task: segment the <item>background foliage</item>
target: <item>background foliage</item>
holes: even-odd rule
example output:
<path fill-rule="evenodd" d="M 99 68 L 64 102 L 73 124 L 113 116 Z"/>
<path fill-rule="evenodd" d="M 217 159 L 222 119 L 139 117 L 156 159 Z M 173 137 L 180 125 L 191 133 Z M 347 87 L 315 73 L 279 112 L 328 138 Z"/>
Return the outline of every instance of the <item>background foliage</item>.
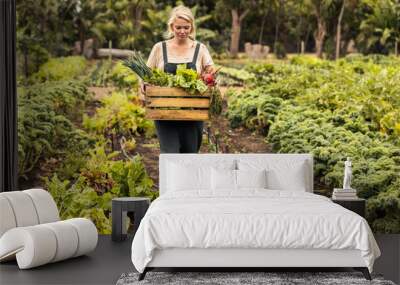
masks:
<path fill-rule="evenodd" d="M 400 37 L 400 2 L 396 0 L 303 0 L 299 1 L 287 0 L 254 0 L 250 1 L 240 0 L 236 1 L 226 0 L 178 1 L 104 0 L 100 1 L 90 0 L 57 1 L 53 0 L 28 1 L 17 1 L 17 22 L 18 30 L 17 45 L 20 73 L 27 77 L 38 70 L 39 66 L 52 56 L 56 57 L 69 55 L 76 43 L 82 48 L 85 40 L 91 38 L 95 40 L 95 46 L 108 48 L 111 42 L 113 48 L 136 49 L 148 54 L 154 43 L 163 39 L 167 28 L 166 24 L 172 7 L 181 4 L 191 7 L 196 19 L 197 31 L 197 39 L 209 45 L 210 49 L 221 55 L 237 56 L 237 50 L 243 50 L 245 42 L 257 43 L 268 46 L 277 54 L 278 58 L 285 57 L 287 53 L 300 52 L 304 43 L 304 52 L 315 52 L 322 57 L 335 58 L 335 54 L 343 55 L 355 49 L 363 53 L 393 53 L 398 54 Z M 232 15 L 237 15 L 240 21 L 235 21 Z"/>

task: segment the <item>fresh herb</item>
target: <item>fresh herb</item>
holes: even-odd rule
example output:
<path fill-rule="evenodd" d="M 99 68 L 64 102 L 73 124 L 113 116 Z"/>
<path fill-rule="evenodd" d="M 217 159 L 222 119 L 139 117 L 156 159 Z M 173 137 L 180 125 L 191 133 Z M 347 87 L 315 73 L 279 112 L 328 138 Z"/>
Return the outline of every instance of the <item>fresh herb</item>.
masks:
<path fill-rule="evenodd" d="M 140 53 L 134 51 L 132 56 L 127 60 L 124 60 L 123 63 L 126 66 L 136 73 L 140 78 L 146 81 L 147 81 L 147 79 L 151 78 L 153 74 L 152 70 L 148 67 L 144 61 L 144 60 Z"/>

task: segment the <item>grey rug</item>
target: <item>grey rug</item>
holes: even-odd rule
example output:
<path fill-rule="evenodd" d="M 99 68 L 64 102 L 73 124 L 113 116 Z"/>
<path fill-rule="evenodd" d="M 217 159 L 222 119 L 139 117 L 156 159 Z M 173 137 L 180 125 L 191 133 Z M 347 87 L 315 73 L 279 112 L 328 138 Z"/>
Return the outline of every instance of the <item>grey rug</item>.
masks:
<path fill-rule="evenodd" d="M 138 281 L 139 273 L 132 273 L 122 274 L 116 285 L 139 285 L 154 284 L 161 285 L 165 284 L 178 285 L 194 284 L 233 285 L 259 284 L 276 285 L 320 284 L 329 285 L 356 285 L 360 284 L 377 285 L 396 285 L 391 281 L 385 280 L 380 276 L 372 275 L 373 281 L 366 280 L 360 272 L 148 272 L 144 280 Z"/>

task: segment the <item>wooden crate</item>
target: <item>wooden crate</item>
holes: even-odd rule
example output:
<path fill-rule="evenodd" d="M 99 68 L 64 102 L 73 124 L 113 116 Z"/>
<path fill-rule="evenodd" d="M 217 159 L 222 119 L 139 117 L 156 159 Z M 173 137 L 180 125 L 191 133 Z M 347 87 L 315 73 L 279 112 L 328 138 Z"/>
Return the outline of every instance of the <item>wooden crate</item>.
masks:
<path fill-rule="evenodd" d="M 207 92 L 204 94 L 196 94 L 192 95 L 180 88 L 151 86 L 146 86 L 145 92 L 146 104 L 146 118 L 154 120 L 177 120 L 200 121 L 210 120 L 208 115 L 210 100 L 210 96 Z"/>

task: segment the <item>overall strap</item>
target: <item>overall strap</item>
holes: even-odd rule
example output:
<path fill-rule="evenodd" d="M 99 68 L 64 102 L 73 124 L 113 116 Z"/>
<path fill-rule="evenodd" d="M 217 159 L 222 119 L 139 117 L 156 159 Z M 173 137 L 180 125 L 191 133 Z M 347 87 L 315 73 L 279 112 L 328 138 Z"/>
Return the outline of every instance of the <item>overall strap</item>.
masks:
<path fill-rule="evenodd" d="M 162 48 L 163 56 L 164 64 L 167 64 L 168 63 L 167 50 L 166 43 L 164 40 L 162 43 Z"/>
<path fill-rule="evenodd" d="M 197 43 L 196 45 L 195 52 L 193 58 L 192 64 L 196 65 L 197 60 L 199 52 L 200 44 L 201 43 Z"/>

